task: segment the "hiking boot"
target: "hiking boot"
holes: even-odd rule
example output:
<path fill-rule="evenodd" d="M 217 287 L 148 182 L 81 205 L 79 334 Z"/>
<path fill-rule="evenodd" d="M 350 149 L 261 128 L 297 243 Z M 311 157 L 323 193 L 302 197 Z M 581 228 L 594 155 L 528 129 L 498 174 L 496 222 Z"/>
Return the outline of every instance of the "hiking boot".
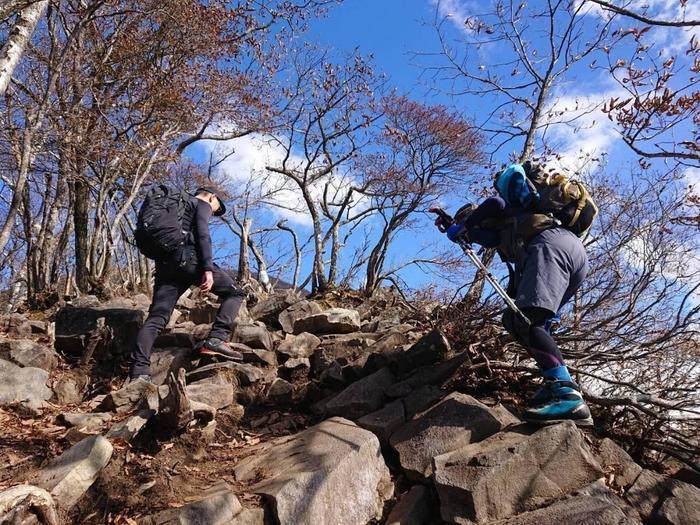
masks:
<path fill-rule="evenodd" d="M 538 406 L 526 410 L 523 414 L 523 419 L 528 422 L 542 424 L 552 424 L 570 420 L 579 426 L 592 426 L 593 422 L 590 411 L 585 402 L 575 383 L 567 381 L 553 381 L 551 385 L 547 385 L 552 398 Z"/>
<path fill-rule="evenodd" d="M 213 356 L 222 357 L 234 361 L 243 361 L 243 354 L 240 352 L 231 348 L 225 341 L 217 338 L 209 338 L 203 342 L 199 348 L 199 354 L 206 356 Z"/>
<path fill-rule="evenodd" d="M 545 379 L 541 386 L 538 388 L 530 399 L 529 404 L 532 407 L 537 407 L 546 404 L 555 399 L 555 392 L 559 386 L 560 383 L 572 383 L 575 390 L 581 390 L 573 381 L 563 381 L 559 380 Z M 569 392 L 564 391 L 561 393 L 565 395 Z"/>

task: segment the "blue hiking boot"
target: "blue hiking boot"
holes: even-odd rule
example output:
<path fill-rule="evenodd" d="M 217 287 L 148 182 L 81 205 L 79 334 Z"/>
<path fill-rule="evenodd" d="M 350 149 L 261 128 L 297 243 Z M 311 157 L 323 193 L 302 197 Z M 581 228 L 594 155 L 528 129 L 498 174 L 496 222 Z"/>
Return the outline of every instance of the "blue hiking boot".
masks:
<path fill-rule="evenodd" d="M 573 382 L 566 366 L 563 365 L 548 369 L 544 369 L 540 367 L 540 369 L 544 377 L 544 382 L 536 391 L 530 400 L 530 406 L 534 407 L 543 405 L 553 400 L 554 398 L 553 390 L 556 386 L 557 382 L 562 381 Z M 574 387 L 578 390 L 578 386 Z"/>
<path fill-rule="evenodd" d="M 571 420 L 578 426 L 592 426 L 593 422 L 590 411 L 585 402 L 576 384 L 569 381 L 552 381 L 550 388 L 552 399 L 539 406 L 534 407 L 527 410 L 523 413 L 523 419 L 528 422 L 540 424 L 552 424 Z"/>

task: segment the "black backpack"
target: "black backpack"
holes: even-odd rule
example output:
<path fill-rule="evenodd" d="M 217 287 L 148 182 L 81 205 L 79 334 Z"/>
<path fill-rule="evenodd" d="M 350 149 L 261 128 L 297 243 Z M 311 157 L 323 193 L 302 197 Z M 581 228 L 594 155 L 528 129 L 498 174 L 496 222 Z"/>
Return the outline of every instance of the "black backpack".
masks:
<path fill-rule="evenodd" d="M 186 244 L 190 235 L 183 225 L 186 204 L 190 197 L 188 193 L 162 185 L 156 185 L 148 191 L 139 211 L 135 236 L 136 245 L 142 254 L 152 260 L 163 260 L 176 253 L 178 249 Z"/>

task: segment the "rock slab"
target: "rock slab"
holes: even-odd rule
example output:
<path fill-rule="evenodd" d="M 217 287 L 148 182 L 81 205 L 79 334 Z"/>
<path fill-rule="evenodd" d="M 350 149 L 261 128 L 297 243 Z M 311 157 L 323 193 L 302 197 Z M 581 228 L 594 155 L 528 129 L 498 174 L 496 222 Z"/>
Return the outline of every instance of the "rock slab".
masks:
<path fill-rule="evenodd" d="M 443 519 L 450 522 L 464 524 L 491 522 L 538 508 L 588 485 L 603 475 L 603 471 L 587 445 L 582 434 L 572 422 L 568 422 L 543 428 L 531 434 L 532 427 L 523 426 L 509 432 L 502 432 L 479 443 L 473 444 L 434 458 L 434 481 L 440 502 L 440 512 Z"/>
<path fill-rule="evenodd" d="M 10 361 L 22 367 L 33 367 L 42 369 L 50 372 L 57 364 L 57 358 L 56 354 L 53 350 L 40 345 L 29 339 L 21 339 L 19 340 L 4 340 L 0 341 L 0 358 Z"/>
<path fill-rule="evenodd" d="M 68 509 L 75 505 L 82 495 L 87 491 L 97 478 L 100 472 L 108 463 L 112 456 L 113 448 L 109 441 L 101 436 L 91 436 L 81 441 L 53 460 L 39 473 L 36 485 L 50 492 L 59 507 Z"/>
<path fill-rule="evenodd" d="M 46 385 L 49 375 L 47 371 L 39 368 L 31 367 L 22 367 L 0 358 L 0 404 L 8 404 L 18 402 L 23 406 L 31 410 L 38 410 L 44 407 L 52 395 L 52 391 Z"/>
<path fill-rule="evenodd" d="M 205 491 L 201 500 L 173 509 L 169 509 L 141 520 L 141 525 L 225 525 L 239 523 L 236 519 L 241 513 L 243 509 L 239 501 L 227 483 L 223 482 L 217 484 Z"/>
<path fill-rule="evenodd" d="M 382 406 L 385 392 L 394 383 L 394 377 L 388 368 L 383 368 L 373 374 L 353 383 L 331 399 L 325 403 L 325 414 L 343 416 L 352 419 L 356 419 L 376 410 Z"/>
<path fill-rule="evenodd" d="M 293 333 L 298 334 L 305 332 L 309 332 L 316 335 L 331 334 L 342 334 L 356 332 L 360 330 L 361 326 L 360 317 L 358 311 L 342 308 L 333 308 L 298 319 L 293 324 Z"/>
<path fill-rule="evenodd" d="M 332 523 L 336 525 L 352 525 L 363 524 L 381 517 L 383 504 L 394 493 L 389 471 L 382 457 L 378 440 L 372 433 L 359 427 L 347 419 L 333 417 L 292 437 L 279 440 L 265 452 L 253 455 L 240 462 L 235 469 L 236 480 L 255 484 L 248 491 L 265 495 L 270 498 L 277 522 L 284 525 Z"/>
<path fill-rule="evenodd" d="M 391 446 L 398 452 L 402 468 L 410 479 L 420 480 L 432 473 L 432 458 L 489 437 L 502 429 L 509 422 L 501 420 L 501 415 L 470 396 L 459 393 L 453 393 L 403 426 L 393 434 L 390 440 Z"/>

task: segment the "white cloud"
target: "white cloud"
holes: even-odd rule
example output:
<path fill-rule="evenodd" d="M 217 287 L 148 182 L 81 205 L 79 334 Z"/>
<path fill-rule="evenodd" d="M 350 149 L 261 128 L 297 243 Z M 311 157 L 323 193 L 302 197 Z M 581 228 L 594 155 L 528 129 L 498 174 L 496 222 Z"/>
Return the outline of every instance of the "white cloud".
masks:
<path fill-rule="evenodd" d="M 429 0 L 430 4 L 437 7 L 439 14 L 447 19 L 459 30 L 472 35 L 473 32 L 465 22 L 469 18 L 474 14 L 475 5 L 471 2 L 460 0 Z"/>
<path fill-rule="evenodd" d="M 567 88 L 559 89 L 566 95 L 555 96 L 553 101 L 545 112 L 544 119 L 550 126 L 545 133 L 545 138 L 550 142 L 558 146 L 556 151 L 565 159 L 564 163 L 571 168 L 582 160 L 606 153 L 621 139 L 613 123 L 600 110 L 603 103 L 613 97 L 622 95 L 622 89 L 612 85 L 606 89 L 596 92 L 587 91 L 578 93 Z"/>
<path fill-rule="evenodd" d="M 282 175 L 268 171 L 265 166 L 281 167 L 285 156 L 284 148 L 260 135 L 251 135 L 226 142 L 222 151 L 229 151 L 232 146 L 236 152 L 219 164 L 218 169 L 229 181 L 242 187 L 253 186 L 267 204 L 269 209 L 278 216 L 300 226 L 309 226 L 313 223 L 300 190 L 294 182 Z M 352 181 L 352 175 L 337 173 L 325 178 L 319 183 L 311 187 L 311 195 L 316 202 L 320 202 L 327 187 L 328 195 L 342 194 Z M 292 169 L 303 166 L 305 159 L 292 153 L 287 161 L 287 166 Z M 202 141 L 205 148 L 209 153 L 222 147 L 222 143 L 213 141 Z M 355 196 L 355 211 L 367 205 L 363 198 Z"/>
<path fill-rule="evenodd" d="M 700 196 L 700 168 L 692 167 L 688 167 L 683 174 L 684 178 L 687 183 L 690 190 L 695 194 Z"/>

